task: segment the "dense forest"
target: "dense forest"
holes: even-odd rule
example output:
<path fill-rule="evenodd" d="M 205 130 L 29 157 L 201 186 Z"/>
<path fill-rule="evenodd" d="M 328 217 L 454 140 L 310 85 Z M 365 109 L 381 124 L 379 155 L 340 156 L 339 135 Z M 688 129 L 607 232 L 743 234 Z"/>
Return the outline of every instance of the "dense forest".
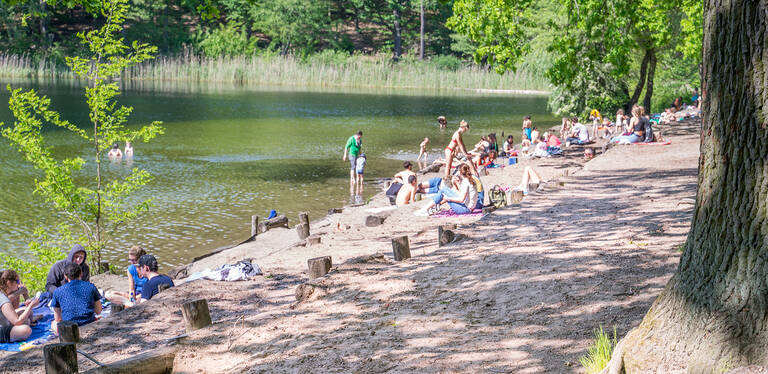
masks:
<path fill-rule="evenodd" d="M 183 65 L 227 57 L 236 65 L 252 65 L 255 57 L 268 62 L 280 57 L 300 70 L 307 65 L 335 66 L 343 70 L 355 65 L 364 77 L 366 69 L 412 70 L 412 74 L 445 81 L 441 87 L 465 85 L 474 88 L 527 88 L 551 90 L 551 107 L 558 114 L 582 114 L 593 106 L 605 111 L 641 102 L 657 111 L 670 103 L 675 96 L 690 97 L 689 92 L 699 84 L 701 44 L 701 2 L 696 0 L 611 0 L 607 1 L 585 0 L 507 0 L 503 1 L 477 0 L 168 0 L 160 1 L 132 0 L 122 34 L 127 41 L 141 41 L 157 46 L 165 66 L 133 74 L 139 78 L 184 79 Z M 11 67 L 20 60 L 27 65 L 51 70 L 64 65 L 65 56 L 82 54 L 85 47 L 74 34 L 100 25 L 105 19 L 98 11 L 100 1 L 8 0 L 0 1 L 0 75 L 8 75 Z M 190 79 L 248 81 L 249 68 L 235 65 L 226 77 L 197 73 Z M 513 79 L 490 84 L 482 75 L 514 73 Z M 483 74 L 460 79 L 450 79 L 451 74 L 469 69 Z M 297 73 L 295 80 L 312 79 Z M 385 78 L 382 86 L 394 78 Z"/>

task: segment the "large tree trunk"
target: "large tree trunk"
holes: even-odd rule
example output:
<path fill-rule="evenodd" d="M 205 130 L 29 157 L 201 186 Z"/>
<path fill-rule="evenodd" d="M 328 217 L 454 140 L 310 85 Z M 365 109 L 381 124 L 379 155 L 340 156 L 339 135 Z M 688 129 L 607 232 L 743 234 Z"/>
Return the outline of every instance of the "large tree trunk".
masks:
<path fill-rule="evenodd" d="M 421 0 L 420 5 L 420 60 L 424 60 L 425 54 L 425 23 L 424 4 L 424 0 Z"/>
<path fill-rule="evenodd" d="M 768 91 L 765 86 L 768 73 L 767 5 L 764 1 L 704 0 L 703 85 L 708 90 L 703 105 L 699 186 L 691 228 L 678 269 L 637 328 L 630 331 L 615 350 L 609 372 L 618 372 L 623 365 L 626 372 L 668 372 L 678 369 L 696 373 L 719 372 L 748 364 L 768 365 L 768 189 L 768 104 Z"/>
<path fill-rule="evenodd" d="M 398 61 L 402 53 L 402 33 L 400 20 L 401 20 L 400 12 L 397 8 L 393 10 L 394 20 L 394 55 L 393 60 Z"/>
<path fill-rule="evenodd" d="M 655 72 L 657 61 L 654 49 L 649 51 L 650 56 L 649 61 L 649 67 L 648 74 L 646 82 L 647 84 L 643 104 L 646 113 L 651 113 L 651 100 L 653 93 L 653 89 Z"/>
<path fill-rule="evenodd" d="M 641 94 L 646 81 L 648 63 L 650 58 L 650 50 L 646 50 L 644 57 L 642 61 L 639 75 L 639 79 L 629 103 L 626 108 L 629 112 L 630 108 L 637 103 Z"/>

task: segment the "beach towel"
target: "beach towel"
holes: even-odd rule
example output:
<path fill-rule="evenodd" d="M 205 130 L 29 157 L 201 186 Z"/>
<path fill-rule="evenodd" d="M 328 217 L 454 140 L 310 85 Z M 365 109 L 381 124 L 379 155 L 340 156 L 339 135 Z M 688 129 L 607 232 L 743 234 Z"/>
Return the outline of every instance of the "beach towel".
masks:
<path fill-rule="evenodd" d="M 41 295 L 40 304 L 33 309 L 33 315 L 39 315 L 43 316 L 32 328 L 32 332 L 30 336 L 27 340 L 18 342 L 0 344 L 0 350 L 12 352 L 18 352 L 32 348 L 36 346 L 40 346 L 51 340 L 55 337 L 51 330 L 51 323 L 53 320 L 53 312 L 48 306 L 50 299 L 47 292 Z"/>
<path fill-rule="evenodd" d="M 198 279 L 206 279 L 218 281 L 234 281 L 247 280 L 256 276 L 262 275 L 262 272 L 258 265 L 247 261 L 240 261 L 235 264 L 226 264 L 214 270 L 208 269 L 194 273 L 186 279 L 187 282 Z"/>
<path fill-rule="evenodd" d="M 437 213 L 430 216 L 430 217 L 435 218 L 461 217 L 471 217 L 482 216 L 482 209 L 473 209 L 470 213 L 462 214 L 457 214 L 449 209 L 450 210 L 441 211 Z"/>

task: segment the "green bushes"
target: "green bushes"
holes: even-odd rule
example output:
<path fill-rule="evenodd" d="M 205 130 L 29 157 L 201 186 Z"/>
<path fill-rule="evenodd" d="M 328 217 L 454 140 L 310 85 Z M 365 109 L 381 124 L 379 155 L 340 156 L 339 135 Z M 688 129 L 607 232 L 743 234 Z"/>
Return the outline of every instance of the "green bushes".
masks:
<path fill-rule="evenodd" d="M 596 374 L 602 371 L 606 366 L 610 360 L 613 350 L 617 343 L 616 329 L 614 326 L 613 337 L 612 339 L 608 334 L 609 333 L 604 332 L 601 325 L 599 328 L 594 331 L 595 336 L 595 340 L 592 345 L 588 348 L 587 355 L 583 356 L 579 359 L 580 364 L 585 368 L 587 374 Z"/>
<path fill-rule="evenodd" d="M 58 241 L 51 239 L 42 228 L 37 229 L 35 233 L 36 239 L 30 242 L 29 249 L 35 259 L 31 261 L 5 253 L 0 253 L 0 269 L 11 269 L 16 271 L 24 284 L 31 293 L 44 291 L 48 272 L 52 265 L 56 262 L 65 258 L 67 254 L 59 248 L 69 248 L 74 241 L 66 227 L 60 227 L 58 237 L 63 239 Z"/>
<path fill-rule="evenodd" d="M 240 23 L 234 22 L 220 25 L 220 27 L 211 31 L 207 31 L 201 35 L 198 45 L 203 54 L 209 57 L 228 56 L 251 55 L 255 51 L 257 39 L 249 37 L 247 33 Z"/>
<path fill-rule="evenodd" d="M 441 56 L 436 56 L 431 59 L 431 62 L 435 65 L 440 69 L 450 71 L 455 71 L 459 70 L 462 66 L 462 61 L 456 57 L 451 55 L 443 55 Z"/>

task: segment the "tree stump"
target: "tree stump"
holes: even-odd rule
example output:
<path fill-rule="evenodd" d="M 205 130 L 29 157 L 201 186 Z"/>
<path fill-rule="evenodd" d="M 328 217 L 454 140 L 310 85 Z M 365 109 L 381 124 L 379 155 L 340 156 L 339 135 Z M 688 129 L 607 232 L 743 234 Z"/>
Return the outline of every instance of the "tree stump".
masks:
<path fill-rule="evenodd" d="M 110 267 L 109 262 L 105 261 L 101 261 L 99 264 L 99 273 L 109 273 L 110 271 Z"/>
<path fill-rule="evenodd" d="M 125 308 L 126 307 L 122 304 L 111 303 L 110 315 L 114 315 L 114 314 L 124 310 Z"/>
<path fill-rule="evenodd" d="M 454 225 L 444 225 L 438 227 L 438 246 L 441 247 L 446 245 L 452 242 L 455 238 L 455 234 L 452 230 L 457 226 Z"/>
<path fill-rule="evenodd" d="M 257 215 L 252 215 L 251 220 L 251 237 L 253 237 L 257 236 L 258 232 L 258 222 L 259 216 Z"/>
<path fill-rule="evenodd" d="M 212 325 L 212 323 L 208 306 L 206 299 L 199 299 L 193 301 L 187 302 L 182 305 L 182 314 L 185 321 L 185 325 L 187 333 Z"/>
<path fill-rule="evenodd" d="M 313 245 L 320 244 L 321 242 L 321 237 L 319 236 L 311 236 L 307 238 L 307 244 L 309 245 Z"/>
<path fill-rule="evenodd" d="M 283 227 L 288 228 L 288 218 L 284 215 L 280 215 L 274 218 L 266 220 L 258 224 L 258 233 L 263 233 L 271 229 L 278 227 Z"/>
<path fill-rule="evenodd" d="M 296 224 L 296 229 L 298 236 L 300 240 L 306 239 L 310 234 L 310 228 L 308 223 L 301 223 L 297 225 Z"/>
<path fill-rule="evenodd" d="M 301 224 L 305 224 L 309 225 L 309 221 L 308 212 L 299 212 L 299 223 Z"/>
<path fill-rule="evenodd" d="M 339 214 L 343 212 L 343 208 L 332 208 L 328 210 L 328 215 L 337 214 Z"/>
<path fill-rule="evenodd" d="M 74 343 L 57 343 L 43 346 L 44 351 L 45 373 L 48 374 L 78 374 L 78 367 L 76 347 Z"/>
<path fill-rule="evenodd" d="M 383 217 L 371 215 L 366 217 L 366 223 L 365 223 L 367 227 L 375 227 L 380 225 L 384 223 L 385 218 Z"/>
<path fill-rule="evenodd" d="M 67 321 L 61 321 L 57 327 L 60 340 L 61 343 L 78 343 L 80 340 L 79 327 L 75 322 Z"/>
<path fill-rule="evenodd" d="M 161 283 L 163 284 L 158 284 L 157 289 L 158 289 L 158 293 L 162 292 L 166 290 L 171 287 L 169 284 Z"/>
<path fill-rule="evenodd" d="M 523 191 L 517 190 L 510 190 L 505 193 L 505 198 L 508 206 L 509 205 L 518 204 L 523 200 L 524 196 L 524 195 Z"/>
<path fill-rule="evenodd" d="M 393 254 L 396 261 L 401 261 L 412 257 L 411 256 L 409 245 L 409 241 L 408 236 L 403 236 L 392 239 Z"/>
<path fill-rule="evenodd" d="M 310 280 L 312 280 L 322 276 L 328 273 L 332 266 L 332 261 L 331 256 L 324 256 L 322 257 L 313 258 L 308 260 L 308 275 Z"/>

